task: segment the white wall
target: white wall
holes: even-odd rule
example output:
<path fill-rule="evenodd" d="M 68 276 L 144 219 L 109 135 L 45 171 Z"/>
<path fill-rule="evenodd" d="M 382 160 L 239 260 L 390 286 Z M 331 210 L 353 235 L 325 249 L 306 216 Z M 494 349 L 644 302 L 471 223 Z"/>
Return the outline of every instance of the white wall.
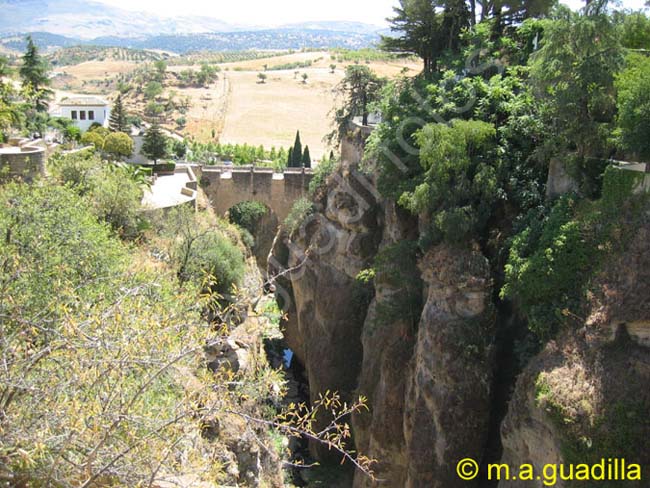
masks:
<path fill-rule="evenodd" d="M 61 105 L 61 116 L 72 120 L 75 125 L 85 132 L 92 124 L 96 122 L 107 128 L 110 115 L 110 107 L 101 105 L 95 106 L 65 106 Z M 89 113 L 91 110 L 94 114 L 94 120 L 89 120 Z M 81 120 L 81 111 L 85 112 L 85 120 Z M 72 116 L 72 111 L 76 111 L 76 121 Z"/>

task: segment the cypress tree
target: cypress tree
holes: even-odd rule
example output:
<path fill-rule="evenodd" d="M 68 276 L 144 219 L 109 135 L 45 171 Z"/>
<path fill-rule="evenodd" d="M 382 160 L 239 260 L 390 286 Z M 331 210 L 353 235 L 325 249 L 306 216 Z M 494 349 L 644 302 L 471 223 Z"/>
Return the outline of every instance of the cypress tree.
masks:
<path fill-rule="evenodd" d="M 109 129 L 114 132 L 127 132 L 127 122 L 122 101 L 121 94 L 117 96 L 109 119 Z"/>
<path fill-rule="evenodd" d="M 293 161 L 293 147 L 290 147 L 289 149 L 287 163 L 287 167 L 292 167 Z"/>
<path fill-rule="evenodd" d="M 309 148 L 310 147 L 306 146 L 302 158 L 302 166 L 305 168 L 311 168 L 311 158 Z"/>
<path fill-rule="evenodd" d="M 299 131 L 297 131 L 292 154 L 292 162 L 291 167 L 301 167 L 302 163 L 303 150 Z"/>

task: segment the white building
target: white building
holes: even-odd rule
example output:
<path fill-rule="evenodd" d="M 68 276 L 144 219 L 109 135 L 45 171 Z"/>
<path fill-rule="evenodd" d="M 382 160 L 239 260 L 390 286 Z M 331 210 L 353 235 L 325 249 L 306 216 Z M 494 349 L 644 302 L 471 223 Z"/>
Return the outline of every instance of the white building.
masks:
<path fill-rule="evenodd" d="M 110 105 L 104 100 L 97 97 L 87 96 L 74 96 L 76 97 L 65 98 L 58 103 L 59 107 L 59 116 L 66 118 L 71 119 L 78 128 L 85 132 L 95 122 L 107 128 L 110 115 Z"/>

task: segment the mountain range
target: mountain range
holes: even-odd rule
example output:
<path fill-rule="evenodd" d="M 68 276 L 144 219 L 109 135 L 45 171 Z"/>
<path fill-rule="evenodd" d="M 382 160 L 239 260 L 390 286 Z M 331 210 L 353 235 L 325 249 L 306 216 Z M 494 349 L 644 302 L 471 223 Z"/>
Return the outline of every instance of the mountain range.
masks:
<path fill-rule="evenodd" d="M 30 32 L 44 32 L 88 40 L 106 36 L 127 37 L 142 37 L 150 35 L 186 34 L 213 32 L 229 32 L 280 29 L 307 30 L 323 30 L 371 34 L 381 31 L 384 27 L 360 22 L 344 21 L 329 21 L 307 22 L 270 26 L 238 25 L 225 22 L 216 18 L 203 16 L 185 16 L 163 17 L 147 12 L 136 13 L 97 2 L 81 0 L 52 1 L 48 0 L 0 0 L 0 35 Z"/>
<path fill-rule="evenodd" d="M 10 51 L 23 51 L 25 44 L 25 34 L 31 33 L 37 45 L 46 51 L 78 45 L 91 45 L 164 50 L 182 54 L 190 51 L 203 50 L 290 49 L 313 48 L 347 48 L 354 49 L 372 46 L 386 30 L 379 26 L 357 22 L 326 21 L 296 23 L 270 27 L 266 26 L 235 25 L 210 17 L 187 16 L 168 18 L 145 12 L 135 13 L 96 2 L 81 0 L 52 1 L 46 0 L 0 0 L 0 47 Z"/>

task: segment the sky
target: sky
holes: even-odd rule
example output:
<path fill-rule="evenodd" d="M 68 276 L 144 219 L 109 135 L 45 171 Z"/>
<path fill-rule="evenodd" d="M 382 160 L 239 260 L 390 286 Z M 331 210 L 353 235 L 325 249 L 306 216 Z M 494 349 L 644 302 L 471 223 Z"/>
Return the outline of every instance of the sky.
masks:
<path fill-rule="evenodd" d="M 217 18 L 230 23 L 244 25 L 277 25 L 307 21 L 355 21 L 378 25 L 386 25 L 385 19 L 393 14 L 392 7 L 397 4 L 397 0 L 234 0 L 121 0 L 97 0 L 102 3 L 134 11 L 145 11 L 165 16 L 197 15 Z M 622 6 L 626 8 L 642 8 L 645 0 L 622 0 Z M 583 0 L 562 0 L 573 8 L 578 8 L 585 4 Z"/>

